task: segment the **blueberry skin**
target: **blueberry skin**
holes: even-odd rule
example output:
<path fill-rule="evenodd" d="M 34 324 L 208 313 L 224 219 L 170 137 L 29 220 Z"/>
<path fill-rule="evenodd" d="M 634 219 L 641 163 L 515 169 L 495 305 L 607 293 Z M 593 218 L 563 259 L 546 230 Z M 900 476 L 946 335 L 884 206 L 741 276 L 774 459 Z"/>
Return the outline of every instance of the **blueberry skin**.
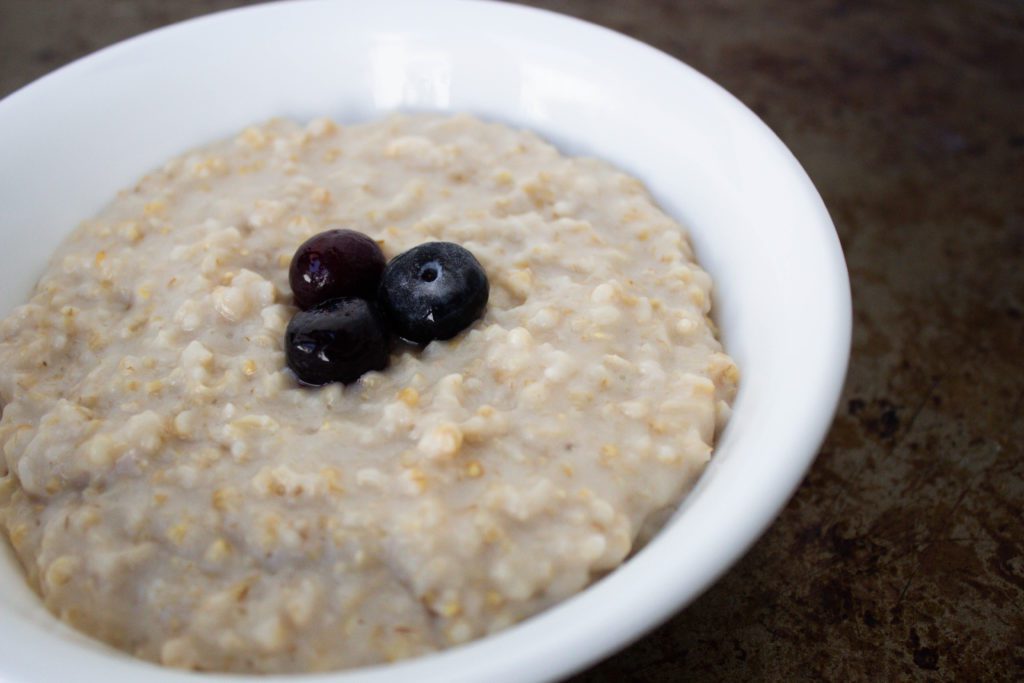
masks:
<path fill-rule="evenodd" d="M 378 244 L 365 234 L 349 229 L 332 229 L 315 235 L 307 240 L 296 250 L 289 268 L 289 280 L 296 306 L 305 310 L 327 300 L 340 297 L 357 297 L 370 299 L 375 296 L 386 260 Z"/>
<path fill-rule="evenodd" d="M 384 370 L 388 366 L 391 344 L 388 322 L 374 303 L 360 298 L 348 297 L 329 300 L 307 310 L 296 313 L 288 324 L 285 335 L 286 362 L 303 384 L 318 386 L 333 382 L 351 383 L 370 370 Z"/>
<path fill-rule="evenodd" d="M 427 345 L 431 340 L 449 340 L 482 316 L 489 297 L 489 283 L 484 269 L 472 253 L 457 244 L 446 242 L 433 242 L 420 245 L 401 254 L 389 262 L 382 275 L 378 299 L 395 332 L 404 339 L 420 345 Z"/>

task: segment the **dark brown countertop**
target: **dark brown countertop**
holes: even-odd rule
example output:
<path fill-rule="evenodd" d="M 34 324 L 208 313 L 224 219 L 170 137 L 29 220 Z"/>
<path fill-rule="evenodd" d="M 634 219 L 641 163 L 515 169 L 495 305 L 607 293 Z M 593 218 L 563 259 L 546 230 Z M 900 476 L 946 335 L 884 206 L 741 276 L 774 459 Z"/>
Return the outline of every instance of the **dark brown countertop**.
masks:
<path fill-rule="evenodd" d="M 724 85 L 757 112 L 793 150 L 821 191 L 839 231 L 851 272 L 855 316 L 852 364 L 837 419 L 813 469 L 780 518 L 739 564 L 693 605 L 637 644 L 573 679 L 574 683 L 699 680 L 1024 680 L 1024 248 L 1024 4 L 1011 0 L 948 0 L 941 2 L 706 0 L 690 2 L 596 2 L 564 0 L 534 3 L 615 28 L 674 54 Z M 0 0 L 0 96 L 72 59 L 125 37 L 184 18 L 245 3 L 231 0 Z"/>

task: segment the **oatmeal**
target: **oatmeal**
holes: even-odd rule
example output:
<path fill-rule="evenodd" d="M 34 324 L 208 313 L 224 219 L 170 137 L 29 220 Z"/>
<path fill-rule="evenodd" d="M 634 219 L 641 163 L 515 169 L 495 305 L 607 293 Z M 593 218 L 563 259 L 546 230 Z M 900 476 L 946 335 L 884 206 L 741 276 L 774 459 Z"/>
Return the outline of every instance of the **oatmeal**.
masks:
<path fill-rule="evenodd" d="M 530 133 L 466 118 L 416 115 L 353 126 L 275 121 L 172 161 L 121 194 L 96 218 L 85 222 L 61 245 L 29 301 L 0 322 L 0 523 L 45 605 L 64 621 L 129 653 L 174 667 L 243 672 L 321 671 L 407 658 L 499 631 L 575 593 L 628 557 L 643 524 L 680 500 L 709 460 L 715 435 L 727 417 L 739 375 L 709 321 L 711 278 L 697 265 L 682 228 L 658 209 L 640 183 L 598 160 L 565 157 Z M 297 246 L 316 232 L 337 227 L 360 230 L 378 241 L 388 257 L 433 239 L 457 242 L 476 255 L 491 281 L 490 301 L 483 317 L 454 339 L 393 354 L 390 366 L 347 386 L 301 387 L 284 364 L 283 334 L 293 312 L 287 269 Z"/>

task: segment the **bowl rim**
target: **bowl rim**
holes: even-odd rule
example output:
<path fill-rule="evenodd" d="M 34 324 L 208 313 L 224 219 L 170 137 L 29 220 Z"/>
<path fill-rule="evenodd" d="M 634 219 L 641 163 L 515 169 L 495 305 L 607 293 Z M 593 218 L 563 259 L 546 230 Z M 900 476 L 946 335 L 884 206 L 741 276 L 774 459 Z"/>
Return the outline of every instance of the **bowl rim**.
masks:
<path fill-rule="evenodd" d="M 715 82 L 673 56 L 614 30 L 549 10 L 490 0 L 432 0 L 432 5 L 456 11 L 492 13 L 496 16 L 556 26 L 570 38 L 585 35 L 659 68 L 702 81 L 709 97 L 715 97 L 773 148 L 800 187 L 801 197 L 816 215 L 817 229 L 824 234 L 820 257 L 827 262 L 831 280 L 820 284 L 833 310 L 831 337 L 827 339 L 829 365 L 821 368 L 811 392 L 821 399 L 819 407 L 804 425 L 799 440 L 790 444 L 792 454 L 787 471 L 780 473 L 751 505 L 752 513 L 728 530 L 728 543 L 715 550 L 687 589 L 672 591 L 671 550 L 656 539 L 609 576 L 620 575 L 641 563 L 649 580 L 631 589 L 634 605 L 613 605 L 602 619 L 573 619 L 576 631 L 558 634 L 552 627 L 569 620 L 567 614 L 583 615 L 583 601 L 608 586 L 603 578 L 580 593 L 501 633 L 434 654 L 391 664 L 318 674 L 258 676 L 260 681 L 279 682 L 298 680 L 327 683 L 379 683 L 410 678 L 436 682 L 553 680 L 574 673 L 634 641 L 705 591 L 751 547 L 777 516 L 805 476 L 829 428 L 842 391 L 849 359 L 852 329 L 852 306 L 847 269 L 840 242 L 822 199 L 802 167 L 775 134 L 740 101 Z M 359 0 L 285 0 L 210 13 L 139 34 L 84 56 L 20 88 L 0 100 L 0 117 L 44 88 L 57 88 L 102 61 L 129 57 L 133 50 L 143 48 L 156 37 L 259 14 L 331 5 L 352 6 Z M 142 676 L 155 682 L 180 683 L 199 680 L 197 674 L 159 667 L 115 651 L 89 650 L 78 650 L 75 662 L 117 665 L 118 672 L 104 667 L 103 680 L 130 680 Z M 30 669 L 4 670 L 15 643 L 0 638 L 0 672 L 12 676 L 11 683 L 31 680 Z M 215 681 L 257 680 L 253 677 L 230 674 L 202 674 L 204 679 Z M 528 639 L 523 630 L 546 632 L 549 638 L 532 640 L 528 652 L 518 648 Z M 416 0 L 388 0 L 388 7 L 411 7 Z"/>

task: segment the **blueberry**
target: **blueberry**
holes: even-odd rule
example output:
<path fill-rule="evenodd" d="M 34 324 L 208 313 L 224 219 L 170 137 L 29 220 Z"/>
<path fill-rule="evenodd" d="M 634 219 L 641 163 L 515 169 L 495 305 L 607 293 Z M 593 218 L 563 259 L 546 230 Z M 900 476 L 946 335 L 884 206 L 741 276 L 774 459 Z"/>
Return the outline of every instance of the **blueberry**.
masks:
<path fill-rule="evenodd" d="M 388 263 L 381 278 L 379 301 L 398 336 L 423 346 L 435 339 L 443 340 L 452 338 L 481 316 L 488 301 L 489 286 L 486 274 L 477 259 L 465 248 L 449 242 L 433 242 L 420 245 L 401 254 Z"/>
<path fill-rule="evenodd" d="M 304 384 L 317 386 L 336 381 L 351 383 L 368 371 L 384 369 L 388 365 L 390 349 L 390 337 L 386 320 L 374 303 L 360 298 L 339 298 L 326 301 L 308 310 L 296 313 L 288 324 L 285 337 L 285 350 L 287 364 Z"/>
<path fill-rule="evenodd" d="M 317 234 L 302 244 L 294 254 L 289 271 L 289 279 L 295 302 L 300 309 L 306 310 L 326 300 L 341 297 L 374 298 L 381 274 L 385 266 L 385 258 L 378 244 L 369 237 L 356 231 L 344 229 L 334 229 Z"/>

